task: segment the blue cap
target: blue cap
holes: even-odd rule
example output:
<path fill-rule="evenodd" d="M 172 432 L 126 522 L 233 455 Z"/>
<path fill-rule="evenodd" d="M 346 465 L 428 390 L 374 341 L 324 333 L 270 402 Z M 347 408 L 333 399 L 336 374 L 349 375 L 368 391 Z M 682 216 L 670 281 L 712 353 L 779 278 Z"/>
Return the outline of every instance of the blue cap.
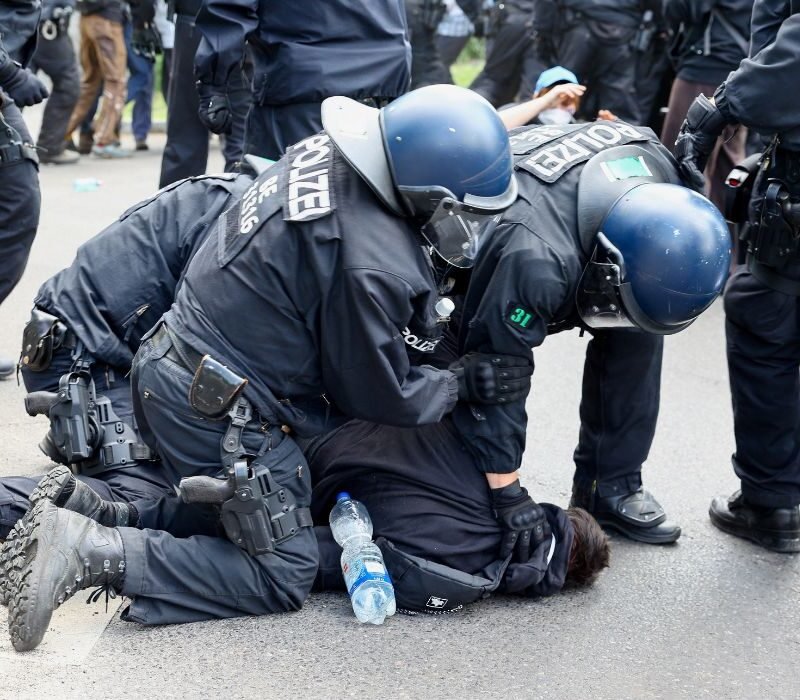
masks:
<path fill-rule="evenodd" d="M 347 492 L 341 492 L 337 495 L 336 499 L 337 503 L 340 502 L 344 500 L 350 500 L 351 498 L 350 494 Z"/>
<path fill-rule="evenodd" d="M 541 90 L 552 86 L 558 83 L 568 83 L 579 84 L 577 77 L 573 72 L 561 66 L 556 66 L 543 71 L 540 75 L 536 83 L 534 93 L 538 93 Z"/>

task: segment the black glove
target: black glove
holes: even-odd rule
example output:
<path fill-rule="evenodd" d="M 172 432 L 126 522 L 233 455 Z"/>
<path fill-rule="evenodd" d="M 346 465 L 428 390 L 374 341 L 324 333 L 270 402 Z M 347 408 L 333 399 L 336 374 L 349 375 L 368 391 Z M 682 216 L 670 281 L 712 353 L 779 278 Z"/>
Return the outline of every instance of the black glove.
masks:
<path fill-rule="evenodd" d="M 152 62 L 154 62 L 157 54 L 162 53 L 161 35 L 151 23 L 146 23 L 138 28 L 134 28 L 131 39 L 131 48 L 135 53 Z"/>
<path fill-rule="evenodd" d="M 39 103 L 49 96 L 49 92 L 46 87 L 32 72 L 9 61 L 0 71 L 0 85 L 19 107 L 31 106 Z"/>
<path fill-rule="evenodd" d="M 449 368 L 458 378 L 458 399 L 471 403 L 496 404 L 506 403 L 526 398 L 530 390 L 533 367 L 529 360 L 513 356 L 476 353 L 469 353 L 451 364 Z"/>
<path fill-rule="evenodd" d="M 500 558 L 504 559 L 513 552 L 513 560 L 522 563 L 527 562 L 532 552 L 543 542 L 551 538 L 552 531 L 543 508 L 534 502 L 524 487 L 517 480 L 511 484 L 491 491 L 495 516 L 504 531 L 501 547 Z"/>
<path fill-rule="evenodd" d="M 197 87 L 200 99 L 198 113 L 200 120 L 211 132 L 219 134 L 226 134 L 231 132 L 233 117 L 229 100 L 225 87 L 198 82 Z"/>
<path fill-rule="evenodd" d="M 700 193 L 704 191 L 705 179 L 703 173 L 707 160 L 714 147 L 719 136 L 727 122 L 717 107 L 704 95 L 700 94 L 692 104 L 682 125 L 675 144 L 674 154 L 679 166 L 679 171 L 688 186 Z"/>

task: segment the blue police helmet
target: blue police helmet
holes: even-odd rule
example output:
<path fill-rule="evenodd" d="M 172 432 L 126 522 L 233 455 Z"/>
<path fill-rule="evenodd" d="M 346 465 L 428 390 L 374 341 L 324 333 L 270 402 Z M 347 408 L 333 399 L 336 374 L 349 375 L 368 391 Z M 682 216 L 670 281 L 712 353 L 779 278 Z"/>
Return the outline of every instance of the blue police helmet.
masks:
<path fill-rule="evenodd" d="M 577 297 L 579 314 L 593 328 L 634 326 L 656 334 L 669 334 L 682 330 L 694 321 L 721 293 L 728 275 L 731 253 L 730 233 L 722 215 L 710 201 L 691 190 L 674 184 L 646 183 L 635 187 L 618 198 L 607 213 L 597 236 L 597 246 L 584 274 Z"/>
<path fill-rule="evenodd" d="M 471 266 L 495 218 L 515 201 L 517 194 L 517 184 L 513 172 L 513 161 L 507 131 L 493 107 L 473 91 L 450 85 L 432 85 L 409 92 L 379 110 L 344 97 L 327 98 L 322 105 L 323 126 L 341 154 L 362 177 L 388 208 L 398 215 L 420 219 L 423 234 L 436 252 L 451 264 L 461 267 Z"/>
<path fill-rule="evenodd" d="M 431 85 L 403 95 L 381 111 L 381 127 L 393 180 L 410 211 L 419 214 L 431 213 L 442 197 L 447 196 L 480 208 L 500 211 L 515 200 L 512 156 L 506 129 L 493 107 L 482 97 L 470 90 L 450 85 Z"/>

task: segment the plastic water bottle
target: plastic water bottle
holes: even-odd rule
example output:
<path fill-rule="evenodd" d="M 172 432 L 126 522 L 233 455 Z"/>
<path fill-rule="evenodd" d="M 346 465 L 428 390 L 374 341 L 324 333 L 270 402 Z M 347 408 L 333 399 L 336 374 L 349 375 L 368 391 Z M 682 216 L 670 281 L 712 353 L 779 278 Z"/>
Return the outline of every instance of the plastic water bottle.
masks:
<path fill-rule="evenodd" d="M 95 178 L 78 178 L 73 181 L 73 188 L 75 192 L 88 192 L 97 190 L 102 185 L 102 181 Z"/>
<path fill-rule="evenodd" d="M 362 623 L 382 624 L 385 618 L 394 615 L 396 611 L 396 605 L 393 585 L 384 563 L 381 551 L 372 541 L 373 526 L 365 505 L 353 499 L 345 491 L 337 496 L 337 502 L 330 514 L 330 524 L 334 538 L 343 549 L 341 557 L 341 565 L 346 584 L 356 618 Z"/>

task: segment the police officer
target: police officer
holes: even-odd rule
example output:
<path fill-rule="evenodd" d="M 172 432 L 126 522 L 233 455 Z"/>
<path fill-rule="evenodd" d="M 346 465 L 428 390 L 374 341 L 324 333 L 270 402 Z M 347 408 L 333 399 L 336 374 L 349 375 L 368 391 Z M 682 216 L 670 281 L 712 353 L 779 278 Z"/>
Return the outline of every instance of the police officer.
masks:
<path fill-rule="evenodd" d="M 167 101 L 168 106 L 167 139 L 162 158 L 159 186 L 163 187 L 183 179 L 203 174 L 207 168 L 209 129 L 198 114 L 199 98 L 194 78 L 194 57 L 201 39 L 200 31 L 195 25 L 197 14 L 203 4 L 202 0 L 174 0 L 169 7 L 174 11 L 175 33 Z M 226 132 L 222 145 L 226 172 L 233 171 L 242 158 L 244 145 L 244 126 L 249 98 L 249 93 L 239 61 L 231 67 L 227 92 L 230 111 L 230 126 Z"/>
<path fill-rule="evenodd" d="M 79 157 L 77 153 L 65 150 L 65 136 L 68 123 L 80 93 L 80 81 L 77 60 L 71 38 L 68 33 L 69 23 L 75 7 L 75 0 L 45 0 L 39 30 L 39 42 L 31 66 L 32 71 L 42 70 L 53 82 L 53 90 L 45 106 L 37 146 L 41 152 L 39 156 L 41 163 L 67 164 L 76 162 Z"/>
<path fill-rule="evenodd" d="M 518 100 L 526 100 L 532 97 L 538 76 L 548 67 L 539 57 L 534 39 L 534 0 L 513 0 L 498 3 L 491 9 L 486 61 L 483 70 L 475 79 L 470 87 L 486 98 L 496 107 Z"/>
<path fill-rule="evenodd" d="M 398 0 L 377 3 L 366 0 L 330 0 L 324 3 L 295 3 L 290 5 L 276 0 L 207 0 L 198 15 L 197 26 L 203 37 L 196 55 L 195 69 L 200 97 L 200 118 L 214 133 L 227 133 L 230 125 L 230 75 L 243 61 L 246 42 L 253 57 L 252 103 L 246 121 L 245 152 L 273 159 L 279 158 L 288 146 L 321 130 L 320 103 L 329 96 L 345 96 L 375 106 L 380 106 L 404 93 L 409 87 L 410 51 L 407 39 L 403 2 Z"/>
<path fill-rule="evenodd" d="M 254 181 L 252 173 L 235 176 L 203 176 L 178 183 L 126 211 L 118 220 L 80 247 L 73 263 L 40 286 L 29 323 L 25 327 L 19 366 L 29 396 L 25 403 L 31 412 L 47 412 L 52 425 L 40 447 L 54 461 L 68 466 L 48 475 L 48 491 L 57 501 L 57 489 L 84 499 L 86 493 L 75 480 L 73 472 L 107 500 L 123 502 L 162 495 L 172 485 L 151 462 L 155 455 L 142 442 L 135 430 L 129 375 L 134 354 L 143 336 L 172 304 L 179 278 L 221 213 Z M 28 498 L 40 479 L 29 477 L 10 477 L 0 480 L 0 540 L 28 509 Z M 59 391 L 65 392 L 67 400 L 52 404 Z M 76 434 L 79 427 L 85 427 L 87 435 Z M 112 525 L 123 509 L 114 511 Z"/>
<path fill-rule="evenodd" d="M 711 522 L 722 530 L 777 552 L 800 552 L 800 415 L 798 298 L 800 293 L 800 97 L 797 90 L 787 89 L 800 67 L 800 6 L 792 0 L 757 0 L 753 10 L 750 54 L 716 91 L 711 101 L 701 94 L 691 105 L 674 150 L 688 181 L 698 189 L 704 185 L 702 171 L 722 129 L 729 124 L 743 124 L 772 140 L 761 160 L 750 203 L 749 226 L 743 242 L 747 249 L 747 262 L 736 270 L 725 291 L 727 351 L 736 443 L 732 466 L 742 485 L 730 498 L 715 498 L 710 505 Z"/>
<path fill-rule="evenodd" d="M 723 218 L 707 200 L 681 186 L 674 162 L 651 130 L 617 121 L 577 125 L 526 127 L 511 132 L 520 196 L 483 244 L 468 277 L 460 323 L 458 353 L 495 352 L 532 359 L 531 351 L 550 334 L 577 326 L 593 334 L 587 349 L 580 414 L 581 424 L 571 505 L 585 508 L 603 525 L 638 541 L 655 544 L 675 542 L 681 529 L 670 521 L 654 497 L 642 487 L 641 470 L 653 439 L 658 411 L 663 335 L 683 330 L 717 297 L 727 276 L 730 243 Z M 525 442 L 527 420 L 524 400 L 482 408 L 459 402 L 452 418 L 500 501 L 523 496 L 517 475 Z M 445 285 L 459 287 L 458 275 L 446 272 Z"/>
<path fill-rule="evenodd" d="M 37 104 L 47 97 L 48 91 L 35 75 L 24 67 L 30 59 L 36 46 L 36 36 L 41 10 L 40 3 L 35 0 L 17 0 L 0 5 L 0 170 L 2 189 L 0 193 L 0 304 L 9 295 L 23 273 L 38 225 L 40 209 L 40 195 L 38 177 L 38 159 L 30 135 L 21 115 L 19 107 Z M 13 375 L 15 365 L 13 361 L 0 357 L 0 379 Z"/>
<path fill-rule="evenodd" d="M 633 43 L 642 21 L 645 2 L 641 0 L 621 0 L 596 2 L 592 0 L 539 0 L 534 4 L 536 41 L 540 58 L 547 66 L 559 64 L 573 71 L 587 88 L 591 100 L 584 105 L 585 117 L 591 118 L 598 107 L 609 110 L 619 118 L 637 124 L 641 116 L 636 94 L 636 56 Z"/>
<path fill-rule="evenodd" d="M 408 338 L 437 335 L 436 294 L 429 260 L 418 239 L 418 225 L 427 221 L 433 231 L 448 223 L 430 220 L 434 210 L 443 206 L 466 225 L 476 227 L 509 206 L 517 193 L 507 135 L 493 108 L 473 92 L 450 86 L 435 86 L 414 91 L 381 111 L 342 97 L 325 102 L 327 131 L 296 144 L 220 218 L 214 234 L 193 257 L 172 307 L 143 343 L 135 359 L 132 378 L 136 419 L 145 441 L 161 455 L 162 467 L 190 504 L 173 497 L 134 503 L 139 528 L 108 528 L 42 497 L 5 545 L 4 558 L 12 592 L 9 613 L 12 641 L 16 649 L 34 648 L 44 635 L 53 607 L 79 589 L 98 582 L 133 599 L 126 619 L 152 624 L 284 611 L 301 606 L 317 572 L 317 549 L 311 525 L 309 468 L 292 434 L 302 439 L 341 423 L 346 414 L 405 426 L 438 421 L 460 398 L 478 403 L 511 400 L 527 392 L 531 370 L 527 362 L 490 354 L 479 368 L 475 358 L 452 371 L 408 364 Z M 195 515 L 194 502 L 221 502 L 221 521 L 228 539 L 217 537 L 216 524 Z M 18 557 L 36 540 L 36 556 Z M 222 473 L 227 479 L 203 479 Z"/>

